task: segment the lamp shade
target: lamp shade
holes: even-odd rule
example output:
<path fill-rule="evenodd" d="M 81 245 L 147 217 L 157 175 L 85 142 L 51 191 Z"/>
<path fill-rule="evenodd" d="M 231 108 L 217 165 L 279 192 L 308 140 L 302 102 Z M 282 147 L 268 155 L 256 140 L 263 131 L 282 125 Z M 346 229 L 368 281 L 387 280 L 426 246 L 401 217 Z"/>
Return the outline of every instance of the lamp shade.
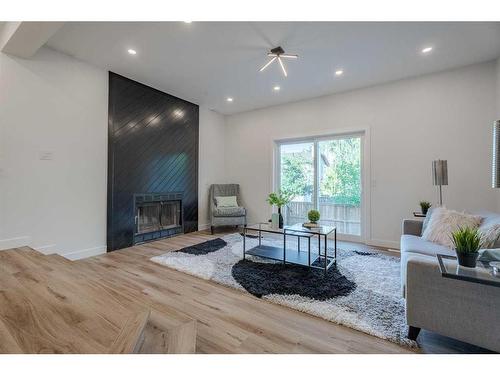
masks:
<path fill-rule="evenodd" d="M 500 188 L 500 120 L 494 121 L 493 130 L 493 149 L 492 170 L 492 188 Z"/>
<path fill-rule="evenodd" d="M 448 179 L 447 160 L 434 160 L 432 163 L 433 185 L 437 186 L 448 185 Z"/>

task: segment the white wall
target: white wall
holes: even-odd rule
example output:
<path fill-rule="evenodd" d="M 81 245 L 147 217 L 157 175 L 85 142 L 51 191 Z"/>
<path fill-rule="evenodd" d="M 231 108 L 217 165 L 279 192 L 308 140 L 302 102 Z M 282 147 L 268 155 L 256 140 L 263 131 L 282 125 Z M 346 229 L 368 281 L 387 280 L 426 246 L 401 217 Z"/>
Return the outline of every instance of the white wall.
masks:
<path fill-rule="evenodd" d="M 0 249 L 27 244 L 48 253 L 57 252 L 73 258 L 105 252 L 106 222 L 107 125 L 108 87 L 107 72 L 43 47 L 31 60 L 24 60 L 0 53 Z M 43 153 L 52 153 L 52 160 L 39 160 Z"/>
<path fill-rule="evenodd" d="M 225 120 L 224 116 L 203 106 L 200 106 L 199 143 L 199 198 L 198 205 L 199 209 L 198 216 L 199 226 L 200 231 L 209 227 L 209 208 L 208 193 L 210 185 L 216 183 L 225 183 L 224 159 L 225 141 Z"/>
<path fill-rule="evenodd" d="M 105 252 L 106 244 L 107 154 L 108 72 L 48 48 L 42 48 L 31 60 L 15 58 L 0 52 L 0 249 L 28 245 L 46 253 L 56 252 L 73 259 Z M 210 184 L 224 182 L 224 116 L 200 106 L 199 190 L 199 221 L 201 229 L 208 227 L 208 188 Z M 52 160 L 40 160 L 42 153 L 52 153 Z"/>
<path fill-rule="evenodd" d="M 340 130 L 369 128 L 371 135 L 371 234 L 366 242 L 394 247 L 398 246 L 402 218 L 410 217 L 422 199 L 436 201 L 436 191 L 431 182 L 431 161 L 438 158 L 447 159 L 449 167 L 449 186 L 444 188 L 444 202 L 448 207 L 463 210 L 490 209 L 497 206 L 498 193 L 490 188 L 491 158 L 491 125 L 496 113 L 496 63 L 491 62 L 426 76 L 404 80 L 345 93 L 228 116 L 226 120 L 226 143 L 225 158 L 226 180 L 241 184 L 243 197 L 249 210 L 250 220 L 267 220 L 270 211 L 265 199 L 271 190 L 272 160 L 272 145 L 274 140 L 309 134 L 331 134 Z"/>

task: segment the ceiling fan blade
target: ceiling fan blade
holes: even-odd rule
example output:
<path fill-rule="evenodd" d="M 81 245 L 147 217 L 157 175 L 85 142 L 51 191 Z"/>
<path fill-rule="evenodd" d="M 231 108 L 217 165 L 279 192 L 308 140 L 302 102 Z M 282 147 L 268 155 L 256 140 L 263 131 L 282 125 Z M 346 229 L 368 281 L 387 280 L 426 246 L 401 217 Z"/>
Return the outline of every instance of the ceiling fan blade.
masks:
<path fill-rule="evenodd" d="M 259 71 L 261 72 L 269 66 L 277 57 L 273 57 L 270 61 L 263 66 Z"/>
<path fill-rule="evenodd" d="M 298 55 L 286 54 L 281 54 L 280 57 L 285 58 L 290 58 L 297 59 L 298 57 Z"/>
<path fill-rule="evenodd" d="M 287 72 L 282 61 L 280 57 L 278 56 L 277 58 L 282 70 L 285 77 L 287 77 Z"/>
<path fill-rule="evenodd" d="M 270 57 L 278 57 L 278 54 L 274 53 L 268 53 L 267 55 Z"/>

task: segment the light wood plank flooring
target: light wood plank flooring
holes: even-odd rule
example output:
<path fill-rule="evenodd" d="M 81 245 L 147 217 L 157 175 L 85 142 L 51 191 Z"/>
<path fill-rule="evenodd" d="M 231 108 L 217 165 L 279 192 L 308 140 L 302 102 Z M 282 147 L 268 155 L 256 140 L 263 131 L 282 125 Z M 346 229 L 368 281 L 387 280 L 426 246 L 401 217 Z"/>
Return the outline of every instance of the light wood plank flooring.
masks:
<path fill-rule="evenodd" d="M 56 255 L 47 257 L 29 248 L 0 251 L 0 353 L 132 353 L 139 342 L 143 329 L 149 318 L 149 311 L 146 306 L 134 303 L 123 304 L 121 300 L 108 295 L 90 278 L 82 278 L 70 271 L 69 261 Z"/>
<path fill-rule="evenodd" d="M 180 352 L 213 353 L 409 353 L 427 352 L 440 353 L 483 352 L 481 349 L 425 332 L 422 336 L 422 348 L 417 351 L 412 351 L 389 342 L 291 309 L 273 304 L 236 290 L 191 276 L 154 263 L 148 260 L 153 256 L 215 238 L 206 232 L 196 232 L 128 248 L 103 255 L 72 262 L 62 259 L 61 266 L 68 267 L 75 278 L 99 285 L 106 297 L 114 300 L 122 306 L 139 306 L 151 312 L 152 325 L 145 330 L 152 332 L 161 327 L 180 327 L 173 336 L 182 337 L 196 332 L 196 342 L 191 349 L 189 339 Z M 146 352 L 169 352 L 155 350 L 160 346 L 167 346 L 169 338 L 158 336 L 145 340 L 143 347 L 147 348 Z M 89 322 L 85 329 L 97 336 L 107 335 L 105 332 L 94 332 Z M 0 321 L 5 318 L 6 309 L 1 309 Z M 52 319 L 51 314 L 39 318 L 48 320 Z M 0 350 L 9 343 L 4 341 L 0 346 Z M 350 247 L 364 246 L 348 243 Z M 16 320 L 12 314 L 8 318 Z"/>

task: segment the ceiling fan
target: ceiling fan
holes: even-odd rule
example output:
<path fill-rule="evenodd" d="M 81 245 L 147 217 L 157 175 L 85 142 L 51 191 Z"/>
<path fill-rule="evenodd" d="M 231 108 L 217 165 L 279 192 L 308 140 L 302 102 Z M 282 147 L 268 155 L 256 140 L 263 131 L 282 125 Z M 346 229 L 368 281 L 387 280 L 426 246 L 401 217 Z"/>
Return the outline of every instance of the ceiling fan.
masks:
<path fill-rule="evenodd" d="M 280 66 L 285 77 L 287 77 L 287 72 L 283 63 L 282 58 L 286 58 L 297 59 L 299 55 L 289 54 L 285 54 L 285 52 L 281 46 L 278 46 L 278 47 L 271 49 L 269 53 L 267 55 L 272 58 L 258 71 L 262 72 L 264 70 L 271 64 L 276 60 L 277 60 L 280 65 Z"/>

